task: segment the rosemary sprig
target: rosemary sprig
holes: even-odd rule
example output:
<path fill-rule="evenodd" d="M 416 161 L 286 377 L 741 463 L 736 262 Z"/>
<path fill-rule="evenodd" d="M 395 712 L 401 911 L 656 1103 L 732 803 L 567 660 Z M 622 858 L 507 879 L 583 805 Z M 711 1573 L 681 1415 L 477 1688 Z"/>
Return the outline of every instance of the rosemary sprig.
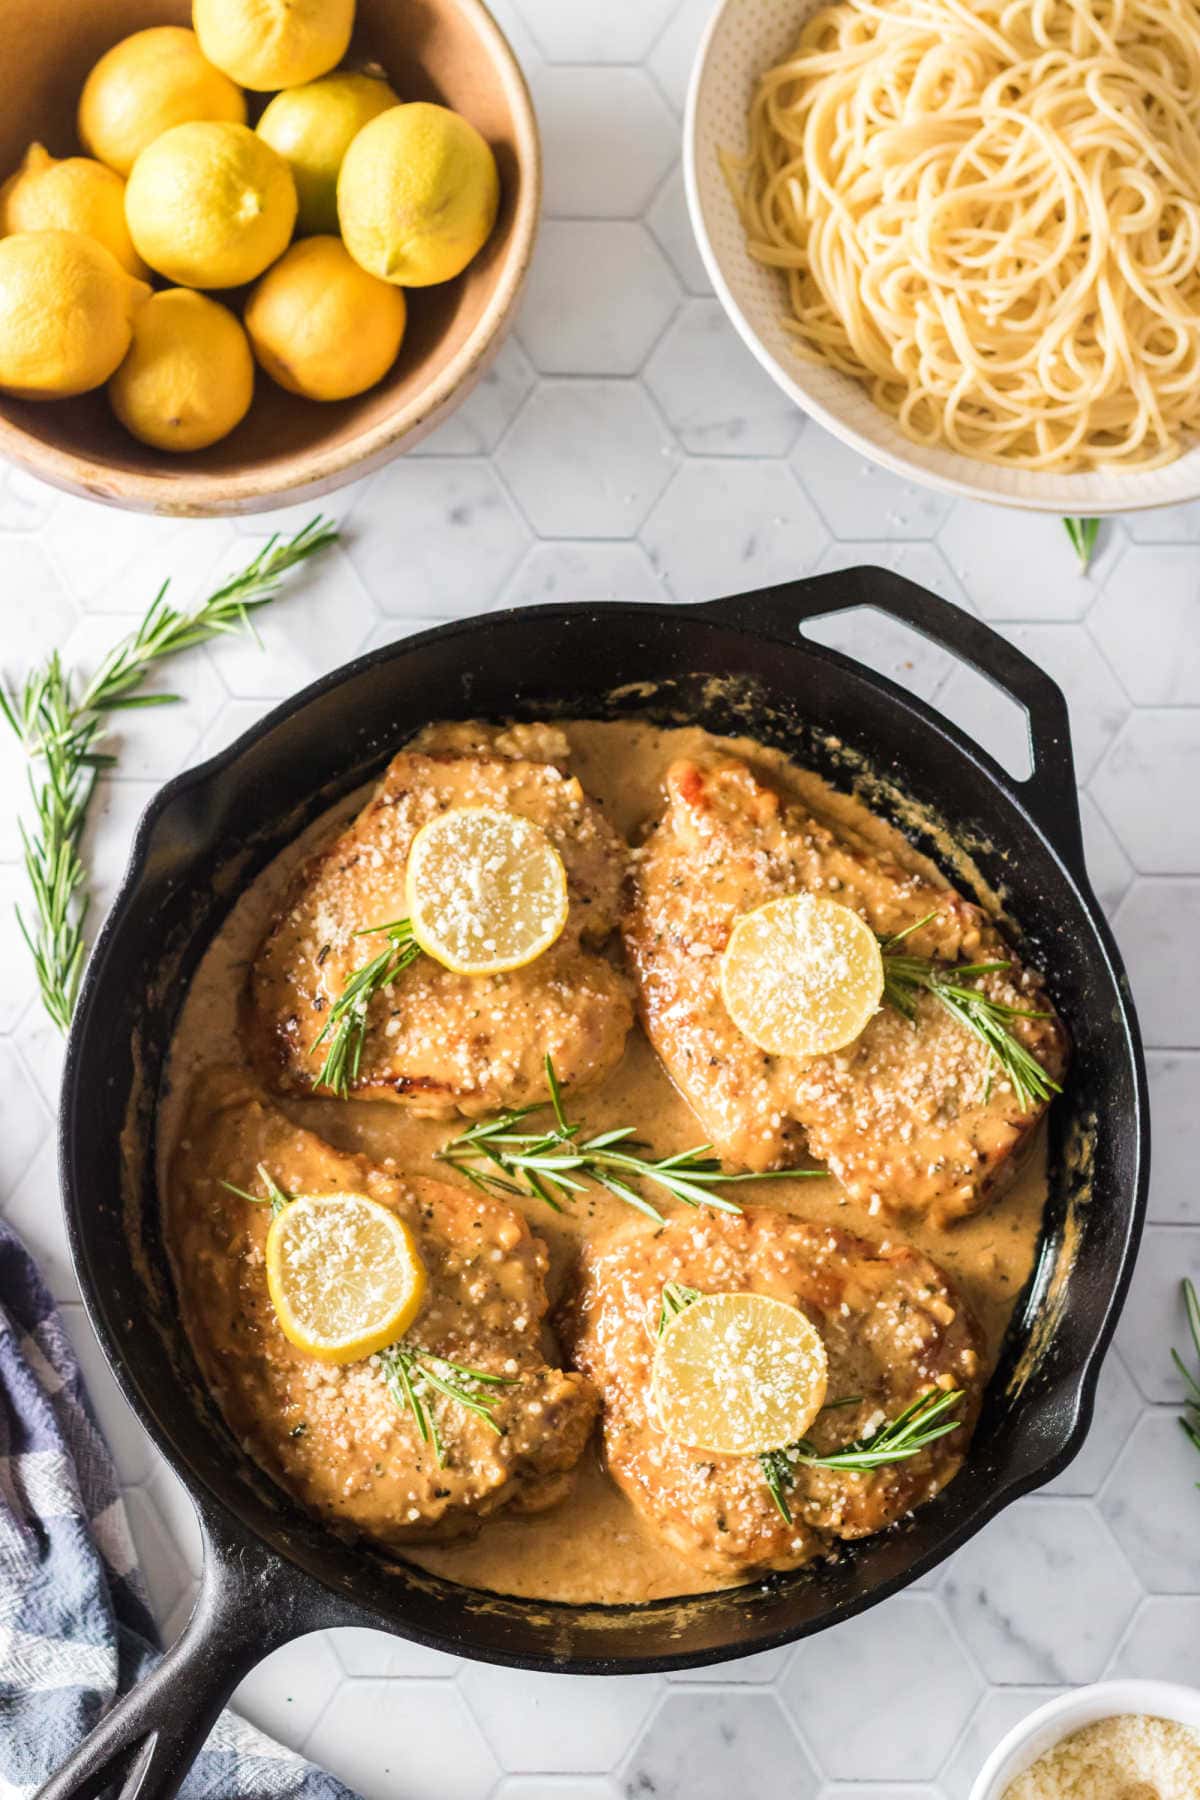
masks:
<path fill-rule="evenodd" d="M 826 1171 L 795 1169 L 728 1175 L 706 1144 L 657 1159 L 644 1156 L 633 1127 L 618 1127 L 582 1139 L 582 1125 L 567 1119 L 552 1059 L 546 1055 L 545 1071 L 554 1123 L 542 1132 L 516 1129 L 532 1114 L 546 1109 L 546 1101 L 516 1108 L 474 1126 L 438 1150 L 436 1159 L 446 1162 L 482 1191 L 512 1195 L 534 1195 L 557 1212 L 590 1185 L 598 1185 L 661 1224 L 664 1215 L 630 1182 L 647 1181 L 684 1203 L 740 1214 L 741 1207 L 713 1187 L 750 1181 L 824 1177 Z"/>
<path fill-rule="evenodd" d="M 347 1096 L 349 1082 L 357 1078 L 366 1037 L 367 1017 L 372 998 L 389 987 L 423 953 L 413 938 L 409 920 L 401 919 L 386 925 L 361 929 L 354 936 L 386 935 L 387 947 L 352 975 L 330 1009 L 324 1027 L 312 1045 L 310 1055 L 328 1040 L 329 1046 L 313 1086 L 326 1087 L 343 1099 Z"/>
<path fill-rule="evenodd" d="M 257 1204 L 270 1204 L 272 1217 L 277 1216 L 296 1197 L 279 1187 L 263 1163 L 259 1162 L 256 1166 L 256 1171 L 266 1190 L 266 1194 L 258 1195 L 245 1190 L 226 1180 L 221 1180 L 220 1185 L 230 1192 L 244 1200 Z"/>
<path fill-rule="evenodd" d="M 1069 540 L 1079 560 L 1082 571 L 1086 572 L 1092 559 L 1097 541 L 1100 525 L 1100 518 L 1066 517 L 1062 522 Z"/>
<path fill-rule="evenodd" d="M 807 1438 L 782 1450 L 763 1453 L 759 1458 L 765 1482 L 784 1521 L 791 1523 L 791 1513 L 785 1496 L 799 1467 L 866 1472 L 911 1458 L 958 1428 L 960 1421 L 942 1417 L 962 1399 L 961 1390 L 931 1390 L 918 1397 L 894 1419 L 883 1423 L 876 1432 L 854 1441 L 835 1452 L 821 1454 Z"/>
<path fill-rule="evenodd" d="M 1052 1016 L 1047 1012 L 1009 1006 L 966 984 L 988 974 L 1006 971 L 1013 965 L 1009 959 L 945 966 L 927 957 L 908 954 L 898 949 L 905 939 L 936 915 L 933 911 L 903 931 L 881 941 L 885 1001 L 915 1024 L 917 995 L 922 991 L 929 992 L 952 1018 L 981 1041 L 1009 1081 L 1021 1112 L 1047 1100 L 1061 1089 L 1007 1026 L 1012 1019 L 1040 1019 Z"/>
<path fill-rule="evenodd" d="M 514 1385 L 514 1379 L 468 1368 L 416 1345 L 398 1343 L 379 1352 L 389 1391 L 398 1408 L 411 1412 L 423 1442 L 432 1446 L 439 1468 L 444 1464 L 444 1449 L 429 1399 L 430 1391 L 437 1392 L 482 1420 L 492 1432 L 501 1437 L 504 1431 L 494 1417 L 495 1398 L 487 1396 L 490 1389 Z"/>
<path fill-rule="evenodd" d="M 1177 1350 L 1172 1349 L 1172 1358 L 1185 1383 L 1184 1411 L 1180 1416 L 1180 1424 L 1185 1434 L 1196 1449 L 1200 1451 L 1200 1376 L 1190 1371 Z M 1193 1282 L 1185 1278 L 1182 1285 L 1185 1308 L 1191 1337 L 1197 1358 L 1200 1359 L 1200 1297 Z"/>
<path fill-rule="evenodd" d="M 694 1302 L 702 1297 L 700 1291 L 678 1282 L 667 1282 L 663 1287 L 660 1300 L 660 1312 L 656 1335 L 661 1336 L 670 1322 Z"/>
<path fill-rule="evenodd" d="M 113 711 L 174 703 L 179 695 L 139 691 L 155 664 L 211 639 L 251 627 L 251 613 L 276 598 L 283 575 L 336 539 L 337 531 L 318 516 L 286 543 L 272 537 L 249 564 L 189 613 L 180 612 L 167 601 L 168 584 L 163 584 L 139 626 L 114 646 L 79 692 L 56 650 L 14 690 L 0 684 L 0 712 L 21 743 L 28 761 L 34 820 L 21 828 L 24 867 L 34 900 L 31 920 L 17 908 L 18 922 L 33 959 L 43 1006 L 62 1031 L 69 1027 L 84 962 L 87 872 L 79 846 L 98 775 L 118 759 L 102 747 Z"/>

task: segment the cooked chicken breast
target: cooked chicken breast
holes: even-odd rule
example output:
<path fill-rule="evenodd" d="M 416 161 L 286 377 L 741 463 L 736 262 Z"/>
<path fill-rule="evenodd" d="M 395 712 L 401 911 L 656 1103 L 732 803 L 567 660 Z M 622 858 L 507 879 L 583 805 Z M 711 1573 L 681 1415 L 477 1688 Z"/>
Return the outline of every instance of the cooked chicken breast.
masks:
<path fill-rule="evenodd" d="M 567 871 L 570 907 L 566 928 L 551 949 L 521 970 L 488 977 L 458 976 L 423 955 L 371 1003 L 359 1072 L 349 1085 L 354 1097 L 398 1102 L 431 1117 L 483 1113 L 544 1099 L 547 1052 L 564 1086 L 580 1086 L 600 1078 L 619 1060 L 632 1019 L 628 981 L 597 949 L 615 928 L 627 850 L 602 813 L 568 772 L 565 736 L 551 726 L 515 727 L 501 733 L 470 725 L 436 728 L 397 754 L 368 804 L 341 837 L 302 868 L 254 962 L 250 978 L 247 1034 L 257 1067 L 268 1086 L 280 1092 L 310 1093 L 324 1052 L 313 1050 L 328 1011 L 354 972 L 380 953 L 384 939 L 355 935 L 403 916 L 406 858 L 416 832 L 428 819 L 455 806 L 487 806 L 511 811 L 539 824 L 559 851 Z"/>
<path fill-rule="evenodd" d="M 946 1276 L 927 1258 L 906 1247 L 880 1248 L 847 1233 L 766 1208 L 748 1208 L 741 1218 L 710 1212 L 675 1215 L 664 1227 L 585 1248 L 577 1289 L 564 1312 L 563 1334 L 576 1363 L 601 1389 L 604 1452 L 608 1469 L 629 1499 L 671 1545 L 698 1566 L 726 1578 L 797 1567 L 841 1540 L 876 1533 L 937 1493 L 960 1467 L 978 1411 L 982 1374 L 975 1328 Z M 795 1466 L 787 1523 L 773 1502 L 758 1458 L 698 1451 L 668 1437 L 657 1422 L 650 1382 L 663 1286 L 674 1281 L 704 1292 L 756 1291 L 800 1307 L 822 1334 L 829 1362 L 829 1401 L 860 1397 L 855 1404 L 824 1409 L 808 1434 L 817 1450 L 827 1454 L 870 1432 L 930 1389 L 961 1388 L 961 1427 L 910 1459 L 866 1474 Z"/>
<path fill-rule="evenodd" d="M 236 1438 L 301 1501 L 343 1528 L 348 1525 L 386 1543 L 469 1532 L 500 1509 L 540 1511 L 562 1498 L 594 1423 L 597 1395 L 585 1377 L 546 1364 L 543 1346 L 547 1252 L 517 1211 L 486 1195 L 426 1179 L 410 1179 L 332 1147 L 286 1119 L 240 1071 L 215 1069 L 196 1084 L 170 1171 L 169 1194 L 174 1255 L 185 1271 L 186 1322 L 203 1371 Z M 443 1447 L 443 1463 L 390 1393 L 378 1357 L 337 1367 L 310 1358 L 284 1338 L 269 1297 L 263 1260 L 271 1209 L 230 1193 L 225 1181 L 250 1193 L 264 1192 L 259 1164 L 286 1193 L 361 1192 L 398 1212 L 412 1229 L 427 1273 L 428 1291 L 420 1315 L 403 1340 L 470 1368 L 511 1378 L 512 1384 L 487 1390 L 500 1433 L 450 1399 L 427 1394 Z"/>
<path fill-rule="evenodd" d="M 883 938 L 935 915 L 906 941 L 905 949 L 947 963 L 1004 960 L 1012 954 L 982 909 L 822 823 L 772 789 L 744 762 L 730 757 L 707 765 L 680 760 L 667 773 L 667 809 L 639 855 L 624 923 L 625 945 L 637 978 L 641 1017 L 651 1042 L 723 1159 L 756 1171 L 787 1165 L 805 1150 L 828 1163 L 850 1193 L 876 1213 L 926 1215 L 940 1224 L 980 1209 L 1012 1173 L 1045 1107 L 1024 1110 L 985 1046 L 925 993 L 917 1001 L 915 1026 L 893 1008 L 884 1005 L 855 1042 L 838 1053 L 802 1059 L 769 1056 L 740 1033 L 724 1007 L 720 991 L 720 959 L 737 917 L 774 898 L 797 892 L 825 893 L 855 908 Z M 1066 1037 L 1056 1017 L 1011 1020 L 1011 1029 L 1053 1079 L 1061 1078 L 1066 1059 Z M 1040 979 L 1014 961 L 1008 971 L 985 976 L 980 984 L 990 997 L 1026 1010 L 1050 1010 Z"/>

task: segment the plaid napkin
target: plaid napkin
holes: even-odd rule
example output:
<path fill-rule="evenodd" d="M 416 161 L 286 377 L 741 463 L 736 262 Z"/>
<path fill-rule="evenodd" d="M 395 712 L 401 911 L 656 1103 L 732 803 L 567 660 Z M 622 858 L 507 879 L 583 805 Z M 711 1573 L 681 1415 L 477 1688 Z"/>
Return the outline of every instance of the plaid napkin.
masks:
<path fill-rule="evenodd" d="M 0 1800 L 26 1800 L 66 1759 L 116 1698 L 145 1675 L 160 1652 L 110 1455 L 95 1422 L 72 1348 L 33 1260 L 0 1219 Z M 182 1791 L 187 1800 L 356 1800 L 342 1785 L 227 1711 L 221 1717 Z"/>

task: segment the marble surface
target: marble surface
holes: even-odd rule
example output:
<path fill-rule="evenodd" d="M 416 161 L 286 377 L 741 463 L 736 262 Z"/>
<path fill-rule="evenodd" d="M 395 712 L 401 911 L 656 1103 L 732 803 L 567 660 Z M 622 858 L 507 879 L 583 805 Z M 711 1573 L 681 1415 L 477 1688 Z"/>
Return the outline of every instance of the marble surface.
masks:
<path fill-rule="evenodd" d="M 124 720 L 119 774 L 103 785 L 88 838 L 98 917 L 116 885 L 139 811 L 163 779 L 226 744 L 277 699 L 360 651 L 452 615 L 547 598 L 693 599 L 815 570 L 884 562 L 978 613 L 1044 663 L 1070 696 L 1091 870 L 1128 960 L 1148 1042 L 1157 1138 L 1149 1230 L 1086 1450 L 1046 1491 L 1008 1510 L 926 1585 L 795 1650 L 676 1679 L 528 1677 L 456 1662 L 366 1631 L 311 1637 L 273 1656 L 242 1686 L 237 1703 L 255 1721 L 324 1762 L 371 1800 L 721 1800 L 746 1789 L 806 1800 L 963 1800 L 983 1755 L 1015 1719 L 1064 1686 L 1112 1673 L 1200 1680 L 1200 1463 L 1174 1422 L 1180 1389 L 1167 1350 L 1184 1339 L 1178 1277 L 1200 1273 L 1200 807 L 1200 505 L 1105 525 L 1093 571 L 1080 577 L 1058 521 L 952 501 L 874 472 L 790 408 L 741 347 L 708 291 L 684 215 L 677 152 L 686 75 L 708 0 L 509 0 L 499 9 L 532 78 L 547 145 L 547 221 L 517 329 L 483 387 L 419 452 L 332 498 L 346 541 L 248 640 L 193 655 L 170 672 L 187 703 Z M 167 1634 L 186 1618 L 199 1570 L 191 1508 L 115 1392 L 81 1312 L 58 1211 L 51 1137 L 60 1045 L 40 1014 L 9 904 L 21 892 L 10 746 L 0 745 L 0 1207 L 38 1253 L 78 1344 L 127 1489 L 133 1533 Z M 231 523 L 151 521 L 68 499 L 11 470 L 0 476 L 0 648 L 10 675 L 53 646 L 85 667 L 136 617 L 167 573 L 185 600 L 244 559 L 267 529 L 299 523 L 289 513 Z M 1013 707 L 938 651 L 867 614 L 826 622 L 820 634 L 915 688 L 1019 769 L 1027 747 Z"/>

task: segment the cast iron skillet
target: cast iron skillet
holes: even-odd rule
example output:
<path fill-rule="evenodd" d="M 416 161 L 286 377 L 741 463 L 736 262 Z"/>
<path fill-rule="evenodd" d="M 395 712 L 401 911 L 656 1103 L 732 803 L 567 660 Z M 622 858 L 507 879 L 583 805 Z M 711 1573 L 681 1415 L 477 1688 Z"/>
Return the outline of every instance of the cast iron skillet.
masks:
<path fill-rule="evenodd" d="M 164 788 L 140 824 L 128 876 L 90 962 L 67 1054 L 61 1115 L 61 1176 L 75 1265 L 89 1314 L 127 1399 L 194 1498 L 207 1549 L 200 1599 L 181 1639 L 141 1688 L 117 1706 L 44 1793 L 52 1800 L 94 1793 L 124 1774 L 123 1795 L 172 1796 L 231 1690 L 259 1659 L 290 1638 L 328 1625 L 365 1624 L 459 1655 L 534 1669 L 602 1674 L 673 1669 L 742 1656 L 810 1634 L 882 1600 L 943 1559 L 1011 1500 L 1050 1478 L 1080 1449 L 1090 1419 L 1097 1372 L 1123 1298 L 1141 1223 L 1147 1174 L 1146 1094 L 1138 1031 L 1119 957 L 1085 877 L 1065 703 L 1057 687 L 1016 649 L 971 617 L 889 572 L 863 568 L 689 607 L 619 604 L 518 609 L 446 625 L 363 657 L 276 711 L 223 755 Z M 321 809 L 377 773 L 400 742 L 432 718 L 639 714 L 690 718 L 720 732 L 744 729 L 787 748 L 844 786 L 873 776 L 872 804 L 892 809 L 929 848 L 941 824 L 971 849 L 985 879 L 1000 889 L 1075 1038 L 1070 1086 L 1053 1110 L 1051 1195 L 1038 1266 L 1018 1306 L 966 1467 L 944 1494 L 900 1528 L 854 1547 L 840 1562 L 730 1593 L 636 1607 L 584 1608 L 487 1597 L 343 1541 L 280 1493 L 236 1446 L 200 1383 L 165 1273 L 154 1184 L 154 1105 L 174 1019 L 190 975 L 241 887 Z M 908 623 L 982 671 L 1027 709 L 1035 768 L 1020 783 L 925 705 L 846 657 L 801 638 L 802 621 L 865 603 Z"/>

